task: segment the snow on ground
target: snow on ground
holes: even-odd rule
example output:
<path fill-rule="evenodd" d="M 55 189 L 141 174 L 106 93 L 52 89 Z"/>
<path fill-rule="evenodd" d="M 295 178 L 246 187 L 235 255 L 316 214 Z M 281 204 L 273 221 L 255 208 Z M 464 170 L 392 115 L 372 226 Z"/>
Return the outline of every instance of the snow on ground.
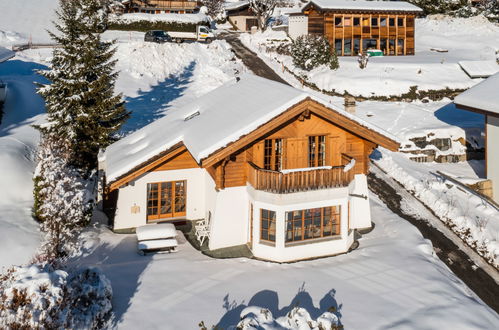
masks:
<path fill-rule="evenodd" d="M 440 218 L 444 220 L 458 235 L 472 247 L 476 246 L 477 251 L 497 267 L 499 266 L 499 210 L 495 208 L 480 198 L 447 181 L 434 174 L 438 171 L 450 173 L 455 176 L 459 176 L 461 181 L 468 181 L 472 182 L 478 177 L 483 177 L 483 162 L 466 162 L 455 164 L 417 163 L 410 161 L 404 155 L 381 148 L 374 156 L 376 163 L 425 204 Z"/>
<path fill-rule="evenodd" d="M 34 170 L 36 149 L 39 137 L 38 133 L 31 125 L 38 123 L 43 119 L 44 105 L 42 99 L 36 95 L 34 81 L 40 82 L 42 78 L 35 74 L 34 70 L 44 68 L 44 64 L 37 63 L 24 54 L 20 54 L 11 60 L 0 64 L 0 79 L 8 84 L 8 94 L 4 109 L 4 114 L 0 128 L 0 201 L 0 269 L 14 264 L 19 265 L 29 261 L 39 245 L 39 236 L 38 225 L 31 216 L 31 208 L 33 203 L 32 192 L 32 175 Z"/>
<path fill-rule="evenodd" d="M 58 6 L 58 0 L 16 0 L 12 1 L 8 0 L 0 0 L 0 45 L 9 46 L 20 43 L 27 42 L 31 37 L 32 43 L 43 43 L 50 42 L 50 37 L 46 30 L 48 28 L 52 28 L 51 21 L 56 20 L 55 10 Z"/>
<path fill-rule="evenodd" d="M 352 95 L 368 97 L 376 95 L 381 96 L 399 95 L 409 92 L 410 86 L 418 86 L 419 90 L 459 89 L 470 88 L 482 79 L 471 79 L 460 67 L 458 62 L 462 60 L 488 60 L 495 61 L 496 53 L 499 49 L 499 26 L 489 22 L 482 16 L 471 18 L 453 18 L 437 16 L 416 20 L 416 56 L 399 56 L 371 57 L 366 69 L 360 69 L 356 57 L 340 57 L 340 69 L 333 71 L 324 67 L 320 67 L 308 72 L 295 68 L 290 57 L 271 53 L 265 53 L 266 45 L 275 45 L 276 40 L 283 40 L 287 38 L 284 32 L 268 31 L 263 34 L 259 33 L 254 35 L 246 34 L 241 35 L 242 42 L 251 49 L 265 56 L 279 61 L 299 75 L 306 75 L 308 81 L 317 85 L 320 89 L 342 93 L 347 90 Z M 446 49 L 448 53 L 441 53 L 429 50 L 433 48 Z"/>
<path fill-rule="evenodd" d="M 499 317 L 467 288 L 434 254 L 431 243 L 423 238 L 416 228 L 389 211 L 376 197 L 372 196 L 372 212 L 375 229 L 361 239 L 359 249 L 345 255 L 289 264 L 278 264 L 246 259 L 210 259 L 180 240 L 179 252 L 170 254 L 149 254 L 143 257 L 136 253 L 136 235 L 116 235 L 104 229 L 96 234 L 101 239 L 95 251 L 79 262 L 100 268 L 111 281 L 114 293 L 113 302 L 118 327 L 124 329 L 195 329 L 202 320 L 208 328 L 217 324 L 225 329 L 238 323 L 241 311 L 248 306 L 257 306 L 269 309 L 275 318 L 283 316 L 295 306 L 305 307 L 313 320 L 332 307 L 336 307 L 338 316 L 346 329 L 383 329 L 392 328 L 415 329 L 495 329 L 499 324 Z"/>

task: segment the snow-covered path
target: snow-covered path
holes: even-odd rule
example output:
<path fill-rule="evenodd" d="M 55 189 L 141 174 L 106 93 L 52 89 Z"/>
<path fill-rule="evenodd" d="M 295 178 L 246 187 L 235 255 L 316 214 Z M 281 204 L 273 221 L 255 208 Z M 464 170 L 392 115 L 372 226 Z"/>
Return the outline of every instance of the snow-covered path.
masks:
<path fill-rule="evenodd" d="M 388 210 L 374 195 L 371 208 L 376 228 L 361 239 L 359 249 L 345 255 L 291 264 L 277 264 L 245 259 L 212 259 L 193 249 L 188 243 L 181 244 L 179 253 L 139 256 L 136 252 L 136 240 L 134 235 L 117 235 L 103 229 L 97 249 L 81 262 L 102 268 L 112 282 L 114 293 L 114 307 L 118 318 L 117 327 L 124 329 L 195 329 L 202 320 L 208 327 L 217 324 L 223 328 L 237 323 L 241 310 L 248 305 L 256 305 L 269 308 L 275 317 L 283 315 L 294 305 L 305 306 L 314 318 L 335 305 L 346 329 L 385 329 L 390 327 L 409 329 L 493 329 L 499 326 L 499 316 L 475 296 L 435 255 L 430 242 L 423 238 L 417 229 Z"/>
<path fill-rule="evenodd" d="M 44 106 L 41 98 L 36 95 L 34 81 L 40 81 L 40 77 L 36 75 L 33 70 L 42 68 L 44 66 L 31 62 L 22 60 L 22 58 L 17 57 L 10 61 L 0 64 L 0 78 L 8 84 L 8 96 L 4 108 L 4 114 L 0 129 L 0 254 L 0 269 L 15 264 L 22 264 L 29 261 L 39 244 L 39 237 L 38 225 L 31 216 L 31 208 L 33 203 L 32 192 L 32 176 L 34 168 L 35 151 L 38 141 L 38 133 L 31 125 L 37 123 L 43 119 Z"/>

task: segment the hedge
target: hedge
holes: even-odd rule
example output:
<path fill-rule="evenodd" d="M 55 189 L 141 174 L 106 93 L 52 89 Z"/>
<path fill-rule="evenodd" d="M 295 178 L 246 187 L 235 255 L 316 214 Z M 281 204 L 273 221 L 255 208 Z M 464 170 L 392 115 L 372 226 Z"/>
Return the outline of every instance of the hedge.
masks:
<path fill-rule="evenodd" d="M 108 30 L 130 31 L 134 31 L 145 32 L 152 30 L 174 31 L 183 32 L 196 32 L 196 25 L 202 25 L 209 26 L 208 22 L 191 23 L 171 22 L 166 22 L 158 21 L 154 22 L 143 20 L 142 21 L 128 22 L 110 22 L 108 26 Z"/>

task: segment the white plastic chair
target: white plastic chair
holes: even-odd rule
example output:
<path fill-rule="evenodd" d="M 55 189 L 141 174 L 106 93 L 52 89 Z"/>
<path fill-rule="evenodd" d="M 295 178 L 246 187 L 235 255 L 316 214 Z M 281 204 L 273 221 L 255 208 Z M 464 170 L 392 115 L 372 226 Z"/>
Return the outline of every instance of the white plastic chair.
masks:
<path fill-rule="evenodd" d="M 200 246 L 202 246 L 206 238 L 210 239 L 210 228 L 211 212 L 208 212 L 208 216 L 204 219 L 197 222 L 195 226 L 195 232 L 196 238 L 200 244 Z"/>

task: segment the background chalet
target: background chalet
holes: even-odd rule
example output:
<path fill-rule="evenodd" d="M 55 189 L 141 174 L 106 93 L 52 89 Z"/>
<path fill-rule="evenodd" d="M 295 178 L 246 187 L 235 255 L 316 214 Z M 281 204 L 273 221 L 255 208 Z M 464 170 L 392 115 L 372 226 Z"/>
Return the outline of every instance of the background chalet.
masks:
<path fill-rule="evenodd" d="M 327 37 L 339 56 L 356 55 L 369 49 L 377 49 L 382 51 L 384 55 L 415 55 L 415 17 L 422 12 L 421 8 L 402 1 L 330 0 L 312 0 L 297 13 L 291 13 L 289 20 L 289 33 L 292 38 L 307 34 L 318 35 L 323 35 Z"/>
<path fill-rule="evenodd" d="M 181 14 L 188 13 L 193 13 L 199 10 L 200 6 L 197 1 L 183 0 L 185 1 L 158 0 L 125 0 L 120 2 L 124 5 L 123 11 L 126 13 L 148 13 L 152 14 L 169 13 L 177 13 Z"/>
<path fill-rule="evenodd" d="M 395 151 L 399 146 L 396 138 L 343 110 L 341 105 L 332 105 L 297 89 L 252 75 L 245 75 L 237 82 L 231 82 L 201 97 L 191 104 L 169 111 L 167 115 L 110 146 L 100 157 L 100 167 L 107 177 L 106 208 L 113 218 L 115 230 L 129 229 L 149 223 L 182 219 L 195 220 L 205 218 L 211 219 L 209 248 L 213 249 L 248 244 L 255 256 L 264 259 L 278 261 L 290 261 L 347 252 L 355 240 L 354 229 L 371 228 L 371 221 L 366 174 L 368 170 L 368 156 L 379 145 Z"/>

